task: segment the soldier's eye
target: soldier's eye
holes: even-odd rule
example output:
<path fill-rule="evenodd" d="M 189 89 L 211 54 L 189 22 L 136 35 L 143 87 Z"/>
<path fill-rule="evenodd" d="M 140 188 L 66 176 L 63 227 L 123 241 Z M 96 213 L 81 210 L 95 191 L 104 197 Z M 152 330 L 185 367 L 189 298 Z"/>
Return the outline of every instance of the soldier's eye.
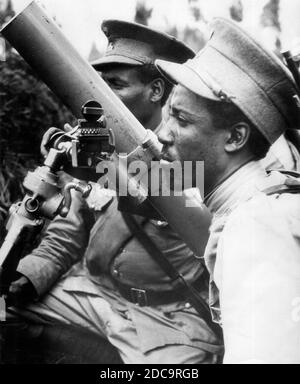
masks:
<path fill-rule="evenodd" d="M 177 118 L 179 121 L 188 123 L 188 121 L 183 115 L 179 114 L 177 117 Z"/>
<path fill-rule="evenodd" d="M 111 83 L 110 81 L 110 85 L 115 88 L 118 89 L 124 88 L 122 87 L 124 86 L 120 83 L 116 81 L 112 81 Z"/>
<path fill-rule="evenodd" d="M 176 118 L 180 126 L 183 127 L 187 126 L 189 123 L 189 122 L 186 118 L 186 117 L 180 114 L 177 114 Z"/>
<path fill-rule="evenodd" d="M 120 89 L 124 88 L 124 84 L 120 81 L 118 79 L 110 78 L 104 78 L 105 81 L 111 88 L 116 89 Z"/>
<path fill-rule="evenodd" d="M 183 127 L 187 126 L 189 122 L 185 116 L 183 115 L 178 111 L 174 110 L 175 109 L 170 108 L 169 112 L 169 116 L 176 119 L 180 126 Z"/>

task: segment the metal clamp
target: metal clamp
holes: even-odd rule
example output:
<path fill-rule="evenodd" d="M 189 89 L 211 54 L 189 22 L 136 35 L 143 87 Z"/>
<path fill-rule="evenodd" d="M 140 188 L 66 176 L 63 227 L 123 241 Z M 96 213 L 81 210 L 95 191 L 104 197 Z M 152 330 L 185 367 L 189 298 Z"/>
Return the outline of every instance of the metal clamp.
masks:
<path fill-rule="evenodd" d="M 136 148 L 130 153 L 126 156 L 128 164 L 134 161 L 142 161 L 146 163 L 149 168 L 151 167 L 151 162 L 155 160 L 159 160 L 161 156 L 162 145 L 159 143 L 157 135 L 151 130 L 147 130 L 147 134 L 142 144 Z"/>
<path fill-rule="evenodd" d="M 141 289 L 132 288 L 130 289 L 131 293 L 131 296 L 132 302 L 141 307 L 148 306 L 148 302 L 147 295 L 146 291 Z"/>

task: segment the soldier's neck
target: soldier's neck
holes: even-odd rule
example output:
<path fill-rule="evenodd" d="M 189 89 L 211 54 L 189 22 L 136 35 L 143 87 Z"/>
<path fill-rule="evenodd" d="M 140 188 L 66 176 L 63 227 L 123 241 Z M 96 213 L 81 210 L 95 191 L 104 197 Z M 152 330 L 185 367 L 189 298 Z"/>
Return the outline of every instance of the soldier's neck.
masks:
<path fill-rule="evenodd" d="M 161 109 L 156 111 L 151 115 L 150 119 L 144 124 L 144 126 L 145 128 L 150 130 L 155 131 L 156 129 L 160 124 L 162 120 L 162 113 Z"/>

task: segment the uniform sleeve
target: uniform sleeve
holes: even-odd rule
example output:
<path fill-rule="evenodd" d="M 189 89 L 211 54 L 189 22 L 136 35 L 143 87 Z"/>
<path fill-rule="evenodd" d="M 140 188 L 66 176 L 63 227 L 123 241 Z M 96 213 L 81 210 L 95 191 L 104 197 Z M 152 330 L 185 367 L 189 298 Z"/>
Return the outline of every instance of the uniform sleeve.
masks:
<path fill-rule="evenodd" d="M 226 225 L 219 243 L 215 273 L 216 282 L 220 291 L 221 311 L 225 342 L 225 363 L 300 363 L 300 262 L 300 216 L 299 204 L 290 207 L 284 207 L 285 202 L 273 198 L 263 197 L 259 204 L 248 204 L 233 214 Z"/>
<path fill-rule="evenodd" d="M 75 192 L 72 195 L 72 204 L 68 216 L 64 218 L 57 216 L 49 225 L 39 246 L 33 252 L 22 259 L 18 267 L 18 272 L 26 276 L 33 284 L 39 296 L 48 291 L 51 287 L 70 267 L 81 259 L 88 244 L 89 234 L 91 228 L 94 222 L 92 213 L 79 193 Z"/>

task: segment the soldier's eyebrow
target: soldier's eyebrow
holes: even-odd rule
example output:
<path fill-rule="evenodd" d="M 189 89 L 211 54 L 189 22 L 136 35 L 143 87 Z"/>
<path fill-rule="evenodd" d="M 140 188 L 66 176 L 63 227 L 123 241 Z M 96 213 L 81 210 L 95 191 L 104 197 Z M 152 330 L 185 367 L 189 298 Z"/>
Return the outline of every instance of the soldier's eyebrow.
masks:
<path fill-rule="evenodd" d="M 113 83 L 121 85 L 125 85 L 125 86 L 129 84 L 126 80 L 123 79 L 119 76 L 115 74 L 102 74 L 102 77 L 104 81 L 110 81 L 108 82 Z"/>
<path fill-rule="evenodd" d="M 194 121 L 198 121 L 202 119 L 203 119 L 203 117 L 199 115 L 193 113 L 181 107 L 178 107 L 170 105 L 169 109 L 169 113 L 171 113 L 177 116 L 180 114 L 181 114 L 185 115 L 183 116 Z"/>

